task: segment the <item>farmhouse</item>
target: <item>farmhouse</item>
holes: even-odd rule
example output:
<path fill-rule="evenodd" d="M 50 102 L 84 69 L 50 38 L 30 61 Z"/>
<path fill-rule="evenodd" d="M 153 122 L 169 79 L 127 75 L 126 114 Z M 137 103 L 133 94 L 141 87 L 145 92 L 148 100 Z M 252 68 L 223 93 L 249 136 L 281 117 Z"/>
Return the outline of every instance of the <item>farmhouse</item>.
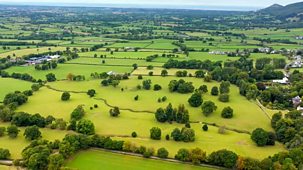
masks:
<path fill-rule="evenodd" d="M 26 61 L 27 64 L 30 65 L 40 64 L 46 61 L 50 61 L 58 59 L 62 56 L 58 55 L 51 55 L 53 56 L 48 55 L 47 56 L 39 57 L 33 57 L 27 60 Z"/>
<path fill-rule="evenodd" d="M 263 47 L 265 48 L 258 48 L 259 51 L 263 53 L 267 53 L 271 52 L 272 49 L 267 47 Z"/>
<path fill-rule="evenodd" d="M 110 76 L 111 75 L 116 75 L 117 73 L 113 71 L 110 71 L 106 73 Z"/>
<path fill-rule="evenodd" d="M 219 51 L 213 51 L 209 52 L 209 54 L 220 55 L 225 55 L 226 53 L 227 52 Z"/>
<path fill-rule="evenodd" d="M 295 60 L 288 65 L 292 68 L 301 68 L 303 64 L 302 57 L 303 56 L 297 55 L 299 56 L 295 56 L 292 58 Z"/>
<path fill-rule="evenodd" d="M 296 40 L 303 40 L 303 36 L 298 36 L 297 35 Z"/>

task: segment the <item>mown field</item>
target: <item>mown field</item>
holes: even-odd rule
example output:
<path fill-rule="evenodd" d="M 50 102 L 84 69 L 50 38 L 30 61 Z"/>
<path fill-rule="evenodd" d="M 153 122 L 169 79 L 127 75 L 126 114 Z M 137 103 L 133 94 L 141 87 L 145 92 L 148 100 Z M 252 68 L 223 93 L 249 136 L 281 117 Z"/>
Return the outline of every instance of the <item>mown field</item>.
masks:
<path fill-rule="evenodd" d="M 110 170 L 122 169 L 143 170 L 152 170 L 156 168 L 158 170 L 166 170 L 170 169 L 179 170 L 211 170 L 214 168 L 202 167 L 196 166 L 169 162 L 158 160 L 152 160 L 134 156 L 122 155 L 116 153 L 112 153 L 99 150 L 90 150 L 88 151 L 84 151 L 77 154 L 72 159 L 67 161 L 65 165 L 66 166 L 71 168 L 75 168 L 80 170 L 84 170 L 88 169 L 93 170 L 105 169 Z"/>
<path fill-rule="evenodd" d="M 32 83 L 19 80 L 8 78 L 0 78 L 0 82 L 1 86 L 0 91 L 0 101 L 4 101 L 3 100 L 6 94 L 10 92 L 19 91 L 30 90 Z"/>
<path fill-rule="evenodd" d="M 59 81 L 61 79 L 66 79 L 66 76 L 70 73 L 74 74 L 75 75 L 83 75 L 87 78 L 85 79 L 90 79 L 90 77 L 91 73 L 95 73 L 95 72 L 99 73 L 113 71 L 117 73 L 122 73 L 131 72 L 132 68 L 131 66 L 123 66 L 119 67 L 107 66 L 94 65 L 82 64 L 59 64 L 57 68 L 52 70 L 35 70 L 34 66 L 20 66 L 10 67 L 9 69 L 5 70 L 10 73 L 16 72 L 17 73 L 27 73 L 33 76 L 34 78 L 39 79 L 45 80 L 46 78 L 45 76 L 49 73 L 54 73 Z"/>

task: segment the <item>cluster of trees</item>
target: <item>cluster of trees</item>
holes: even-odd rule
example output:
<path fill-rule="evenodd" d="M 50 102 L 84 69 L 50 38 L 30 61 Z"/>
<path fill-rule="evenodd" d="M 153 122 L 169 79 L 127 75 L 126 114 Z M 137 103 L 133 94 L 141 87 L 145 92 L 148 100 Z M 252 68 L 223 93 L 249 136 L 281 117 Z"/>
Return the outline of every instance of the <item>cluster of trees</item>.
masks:
<path fill-rule="evenodd" d="M 11 105 L 16 107 L 21 105 L 27 102 L 28 98 L 29 97 L 25 94 L 18 91 L 15 91 L 17 92 L 7 94 L 4 98 L 3 103 L 5 105 Z"/>
<path fill-rule="evenodd" d="M 180 71 L 182 70 L 180 70 L 176 72 L 176 76 L 179 77 L 186 77 L 188 73 L 186 70 Z"/>
<path fill-rule="evenodd" d="M 213 62 L 209 60 L 202 61 L 200 60 L 184 60 L 182 61 L 170 59 L 162 66 L 167 69 L 171 68 L 188 69 L 198 69 L 211 71 L 212 70 L 216 67 L 219 66 L 221 67 L 222 66 L 222 62 Z"/>
<path fill-rule="evenodd" d="M 277 113 L 276 113 L 272 116 L 271 125 L 274 128 L 276 136 L 276 139 L 280 142 L 284 143 L 287 148 L 290 149 L 299 148 L 303 146 L 303 139 L 302 141 L 303 135 L 302 127 L 303 125 L 303 118 L 300 111 L 294 110 L 293 110 L 284 115 L 284 118 L 281 112 Z"/>
<path fill-rule="evenodd" d="M 0 137 L 1 137 L 5 136 L 6 132 L 7 134 L 10 138 L 16 138 L 18 135 L 20 131 L 16 125 L 11 125 L 5 128 L 6 127 L 0 127 Z"/>
<path fill-rule="evenodd" d="M 251 139 L 259 146 L 271 145 L 275 145 L 276 135 L 272 132 L 268 132 L 261 128 L 258 128 L 254 130 L 251 135 Z"/>
<path fill-rule="evenodd" d="M 61 100 L 64 101 L 65 101 L 69 100 L 71 96 L 69 92 L 63 92 L 61 96 Z"/>
<path fill-rule="evenodd" d="M 220 84 L 219 90 L 220 94 L 218 98 L 220 100 L 218 101 L 225 102 L 229 102 L 229 98 L 230 86 L 230 82 L 228 81 L 222 81 Z"/>
<path fill-rule="evenodd" d="M 194 92 L 188 100 L 189 105 L 190 103 L 190 106 L 195 107 L 199 107 L 203 102 L 202 96 L 201 92 L 195 92 L 195 94 Z"/>
<path fill-rule="evenodd" d="M 210 101 L 205 101 L 202 105 L 201 107 L 202 111 L 202 113 L 206 116 L 208 116 L 215 111 L 216 111 L 217 107 L 214 102 Z"/>
<path fill-rule="evenodd" d="M 177 141 L 190 142 L 194 142 L 195 140 L 195 132 L 194 130 L 189 128 L 184 127 L 180 130 L 179 128 L 175 128 L 171 133 L 171 138 L 172 136 L 173 140 Z"/>
<path fill-rule="evenodd" d="M 57 62 L 55 61 L 50 61 L 52 62 L 47 62 L 40 64 L 35 65 L 35 69 L 38 70 L 45 70 L 56 69 L 57 67 Z"/>
<path fill-rule="evenodd" d="M 55 74 L 51 73 L 48 73 L 46 76 L 46 80 L 49 82 L 53 82 L 57 80 Z"/>
<path fill-rule="evenodd" d="M 147 148 L 144 146 L 137 146 L 130 142 L 114 140 L 109 137 L 94 135 L 89 136 L 85 135 L 67 134 L 62 141 L 57 140 L 53 142 L 51 142 L 44 140 L 33 140 L 30 145 L 25 148 L 22 152 L 23 162 L 15 161 L 16 166 L 17 165 L 25 166 L 30 169 L 58 169 L 63 165 L 64 159 L 68 158 L 78 151 L 92 147 L 129 152 L 140 154 L 147 158 L 154 155 L 160 158 L 167 158 L 169 154 L 166 148 L 159 148 L 156 153 L 153 148 Z M 284 167 L 284 169 L 288 167 L 294 169 L 302 164 L 303 156 L 302 158 L 303 153 L 302 149 L 294 149 L 287 152 L 281 152 L 270 157 L 264 159 L 260 161 L 255 159 L 242 157 L 231 151 L 223 149 L 224 150 L 215 151 L 208 155 L 201 149 L 197 148 L 190 150 L 181 148 L 175 155 L 175 159 L 186 162 L 191 162 L 195 164 L 205 163 L 208 164 L 227 168 L 244 169 L 267 169 L 280 168 Z"/>
<path fill-rule="evenodd" d="M 120 83 L 120 80 L 109 79 L 105 79 L 101 81 L 101 85 L 103 86 L 107 86 L 112 85 L 113 87 L 117 87 Z"/>
<path fill-rule="evenodd" d="M 17 73 L 13 72 L 11 75 L 7 72 L 2 70 L 1 72 L 0 70 L 0 73 L 1 77 L 6 78 L 10 77 L 16 79 L 18 79 L 31 82 L 37 82 L 37 80 L 32 77 L 32 76 L 27 73 Z M 38 81 L 41 82 L 41 81 L 42 80 Z"/>
<path fill-rule="evenodd" d="M 83 75 L 75 75 L 71 73 L 69 73 L 66 77 L 67 80 L 72 81 L 84 81 L 85 80 L 85 76 Z"/>
<path fill-rule="evenodd" d="M 105 46 L 105 44 L 99 44 L 92 46 L 90 49 L 90 51 L 96 51 L 96 50 Z M 107 43 L 106 44 L 107 46 Z"/>
<path fill-rule="evenodd" d="M 168 86 L 170 92 L 176 92 L 185 94 L 186 93 L 191 93 L 193 92 L 195 88 L 192 83 L 193 82 L 186 82 L 185 80 L 181 79 L 180 80 L 176 81 L 178 80 L 171 80 Z"/>
<path fill-rule="evenodd" d="M 155 113 L 155 117 L 158 122 L 170 122 L 177 121 L 175 122 L 180 123 L 184 124 L 189 122 L 189 113 L 187 109 L 186 109 L 184 105 L 179 105 L 178 108 L 173 108 L 171 103 L 169 103 L 167 107 L 163 109 L 164 108 L 158 108 Z"/>
<path fill-rule="evenodd" d="M 118 117 L 120 114 L 120 109 L 117 107 L 115 107 L 109 110 L 110 116 L 114 117 Z"/>
<path fill-rule="evenodd" d="M 0 160 L 2 160 L 9 159 L 11 155 L 8 149 L 0 148 Z"/>
<path fill-rule="evenodd" d="M 213 165 L 229 168 L 236 168 L 237 158 L 238 160 L 238 155 L 235 153 L 231 151 L 225 150 L 226 149 L 213 152 L 209 155 L 207 156 L 205 151 L 201 150 L 200 148 L 196 148 L 191 150 L 185 149 L 181 148 L 183 149 L 179 149 L 179 150 L 175 156 L 175 159 L 186 162 L 192 162 L 195 164 L 207 163 Z"/>
<path fill-rule="evenodd" d="M 146 57 L 146 61 L 149 62 L 150 62 L 159 57 L 159 55 L 157 54 L 153 54 L 155 55 L 148 56 Z"/>

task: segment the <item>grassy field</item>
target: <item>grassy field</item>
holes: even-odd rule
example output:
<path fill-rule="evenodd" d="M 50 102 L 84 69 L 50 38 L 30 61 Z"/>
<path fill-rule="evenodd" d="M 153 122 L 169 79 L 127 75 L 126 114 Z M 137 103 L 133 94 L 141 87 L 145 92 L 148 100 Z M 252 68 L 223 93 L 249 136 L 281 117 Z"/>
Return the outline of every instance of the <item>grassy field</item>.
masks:
<path fill-rule="evenodd" d="M 12 139 L 10 138 L 6 135 L 2 137 L 0 137 L 0 146 L 2 146 L 10 151 L 12 160 L 13 159 L 18 159 L 22 158 L 21 153 L 24 148 L 30 144 L 30 141 L 26 140 L 24 136 L 23 135 L 25 128 L 23 127 L 18 129 L 20 130 L 20 131 L 17 137 L 18 138 Z M 43 139 L 53 141 L 57 139 L 60 140 L 68 133 L 72 133 L 72 132 L 57 130 L 53 130 L 45 128 L 40 129 Z M 10 125 L 7 123 L 2 123 L 1 121 L 0 126 L 1 127 L 6 127 Z"/>
<path fill-rule="evenodd" d="M 8 78 L 0 78 L 0 82 L 1 86 L 0 91 L 0 101 L 4 101 L 3 100 L 6 94 L 13 92 L 17 90 L 19 91 L 30 90 L 31 88 L 32 83 L 24 81 Z"/>
<path fill-rule="evenodd" d="M 150 65 L 157 66 L 161 66 L 165 63 L 157 62 L 147 62 L 143 59 L 137 60 L 139 59 L 122 59 L 116 58 L 118 59 L 105 58 L 107 59 L 101 58 L 88 58 L 81 57 L 76 59 L 68 61 L 68 63 L 76 63 L 87 64 L 91 64 L 106 65 L 104 66 L 109 65 L 125 66 L 129 66 L 132 67 L 132 65 L 136 63 L 139 66 L 146 66 Z M 103 64 L 102 61 L 105 61 L 105 63 Z"/>
<path fill-rule="evenodd" d="M 66 166 L 72 168 L 83 170 L 89 169 L 92 170 L 106 169 L 107 170 L 125 169 L 140 170 L 152 170 L 156 168 L 158 170 L 166 170 L 170 169 L 179 170 L 210 170 L 213 168 L 200 167 L 186 164 L 167 162 L 167 161 L 147 159 L 139 157 L 124 155 L 113 153 L 97 150 L 91 150 L 80 152 L 71 159 L 66 162 Z"/>
<path fill-rule="evenodd" d="M 111 52 L 100 51 L 97 51 L 93 52 L 87 52 L 79 53 L 79 56 L 90 57 L 94 57 L 95 53 L 100 59 L 100 55 L 106 55 L 108 59 L 109 58 L 113 58 L 128 59 L 144 59 L 149 56 L 157 54 L 161 56 L 163 53 L 164 52 L 154 51 L 149 51 L 131 52 L 115 52 L 112 54 L 109 53 Z M 182 54 L 178 54 L 180 57 L 181 59 L 183 56 Z M 172 54 L 170 53 L 165 53 L 168 54 Z"/>
<path fill-rule="evenodd" d="M 243 128 L 247 130 L 253 130 L 256 126 L 270 129 L 269 120 L 258 106 L 253 102 L 249 101 L 238 93 L 238 88 L 235 86 L 231 86 L 230 98 L 230 102 L 224 103 L 218 101 L 217 97 L 212 96 L 208 93 L 203 96 L 204 101 L 209 100 L 214 101 L 218 107 L 217 111 L 213 114 L 207 117 L 203 116 L 200 108 L 193 108 L 186 102 L 191 94 L 170 93 L 168 89 L 169 80 L 179 79 L 175 77 L 165 77 L 153 76 L 151 77 L 145 76 L 144 79 L 151 79 L 153 84 L 160 84 L 163 90 L 155 92 L 151 90 L 137 90 L 136 86 L 143 83 L 140 79 L 139 81 L 135 75 L 128 80 L 121 81 L 118 87 L 101 87 L 98 80 L 92 82 L 88 81 L 73 83 L 75 82 L 64 82 L 66 81 L 51 83 L 50 85 L 55 88 L 65 90 L 72 90 L 76 91 L 80 89 L 84 91 L 91 89 L 95 89 L 97 92 L 97 97 L 105 98 L 110 104 L 118 106 L 122 108 L 127 108 L 131 105 L 133 110 L 146 110 L 154 112 L 159 107 L 164 107 L 170 102 L 175 106 L 183 103 L 190 111 L 192 120 L 215 122 L 238 128 Z M 221 110 L 228 105 L 234 108 L 235 114 L 233 119 L 227 120 L 220 117 Z M 185 80 L 190 81 L 197 87 L 203 84 L 207 85 L 209 90 L 214 86 L 219 86 L 218 82 L 205 83 L 203 79 L 189 78 L 184 78 Z M 168 100 L 164 103 L 157 103 L 157 98 L 167 96 Z M 138 93 L 139 99 L 136 103 L 133 99 Z M 124 92 L 121 92 L 120 88 L 124 88 Z M 256 119 L 259 121 L 251 121 L 251 119 Z M 120 100 L 116 100 L 118 95 Z"/>
<path fill-rule="evenodd" d="M 33 48 L 27 49 L 15 50 L 7 52 L 2 53 L 0 54 L 0 58 L 3 58 L 8 56 L 9 54 L 12 58 L 13 56 L 14 53 L 16 57 L 20 57 L 31 54 L 35 54 L 47 52 L 49 51 L 49 48 L 51 48 L 51 51 L 62 51 L 66 49 L 65 47 L 42 47 L 40 48 Z"/>
<path fill-rule="evenodd" d="M 192 127 L 196 132 L 196 141 L 192 143 L 179 143 L 162 139 L 161 141 L 154 141 L 149 139 L 149 128 L 156 126 L 161 128 L 163 136 L 170 133 L 176 127 L 182 128 L 185 125 L 174 123 L 172 124 L 155 122 L 154 114 L 145 111 L 153 112 L 160 107 L 166 107 L 168 103 L 172 103 L 175 108 L 180 104 L 184 104 L 189 111 L 191 121 L 204 121 L 238 129 L 251 131 L 257 127 L 261 127 L 268 130 L 272 130 L 270 126 L 270 121 L 258 106 L 253 102 L 247 100 L 238 94 L 237 87 L 231 86 L 230 103 L 220 103 L 217 98 L 208 94 L 203 95 L 204 101 L 209 100 L 214 101 L 218 107 L 217 111 L 207 117 L 202 114 L 200 108 L 193 108 L 186 102 L 191 94 L 184 94 L 170 93 L 167 88 L 168 82 L 173 79 L 177 79 L 174 77 L 144 77 L 144 79 L 151 79 L 154 84 L 159 83 L 163 89 L 157 92 L 150 90 L 137 90 L 136 85 L 142 82 L 135 77 L 122 81 L 118 87 L 100 87 L 100 80 L 77 82 L 62 81 L 49 83 L 50 86 L 60 90 L 85 91 L 89 89 L 94 89 L 98 92 L 95 98 L 90 98 L 85 94 L 80 94 L 72 93 L 70 101 L 62 102 L 60 98 L 62 93 L 42 87 L 38 93 L 29 98 L 28 102 L 17 109 L 20 111 L 25 111 L 31 113 L 39 113 L 45 116 L 49 115 L 66 120 L 69 120 L 70 114 L 75 107 L 80 104 L 84 105 L 86 112 L 85 118 L 92 120 L 96 127 L 96 133 L 109 136 L 129 136 L 135 130 L 138 134 L 139 138 L 133 138 L 123 137 L 124 140 L 129 140 L 139 145 L 143 145 L 157 148 L 162 147 L 166 147 L 171 153 L 171 157 L 182 147 L 189 148 L 200 147 L 208 153 L 217 150 L 225 148 L 232 150 L 243 156 L 247 156 L 258 153 L 255 157 L 260 159 L 268 156 L 280 151 L 284 150 L 282 145 L 278 143 L 272 147 L 257 147 L 251 140 L 249 135 L 245 134 L 241 134 L 230 131 L 223 135 L 218 133 L 218 128 L 214 127 L 210 127 L 208 133 L 201 130 L 202 124 L 196 123 L 192 123 Z M 120 107 L 121 111 L 119 118 L 114 118 L 109 116 L 109 107 L 101 100 L 97 98 L 105 98 L 110 105 Z M 223 119 L 220 115 L 221 110 L 227 106 L 231 106 L 234 110 L 234 117 L 231 119 Z M 219 86 L 218 82 L 204 83 L 202 79 L 190 78 L 184 78 L 188 81 L 192 81 L 196 87 L 202 84 L 206 84 L 209 90 L 213 86 Z M 167 96 L 168 102 L 158 103 L 157 98 Z M 98 103 L 98 108 L 92 110 L 88 109 Z M 135 102 L 133 98 L 138 94 L 140 99 Z M 138 112 L 122 110 L 130 108 Z M 123 93 L 120 88 L 124 88 Z"/>
<path fill-rule="evenodd" d="M 34 66 L 20 66 L 10 67 L 9 69 L 5 70 L 10 73 L 16 72 L 17 73 L 27 73 L 33 76 L 34 78 L 39 79 L 45 80 L 46 79 L 45 75 L 49 73 L 53 73 L 55 74 L 57 79 L 65 79 L 68 74 L 71 73 L 75 75 L 84 75 L 88 80 L 90 77 L 91 73 L 95 73 L 95 72 L 99 73 L 113 71 L 118 73 L 122 73 L 131 72 L 133 68 L 130 66 L 122 66 L 118 67 L 110 66 L 92 65 L 80 64 L 59 64 L 57 68 L 53 70 L 45 70 L 47 71 L 39 70 L 35 70 Z"/>

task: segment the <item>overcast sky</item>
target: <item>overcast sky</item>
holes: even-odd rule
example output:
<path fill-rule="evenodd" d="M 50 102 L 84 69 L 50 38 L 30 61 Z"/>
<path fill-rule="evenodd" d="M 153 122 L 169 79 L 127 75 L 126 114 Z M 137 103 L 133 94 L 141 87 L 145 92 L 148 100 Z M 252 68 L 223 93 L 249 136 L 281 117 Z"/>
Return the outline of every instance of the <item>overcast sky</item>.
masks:
<path fill-rule="evenodd" d="M 165 0 L 167 1 L 159 0 L 75 0 L 23 0 L 0 0 L 0 4 L 2 2 L 11 2 L 13 3 L 18 2 L 27 3 L 31 2 L 38 3 L 85 3 L 116 4 L 131 4 L 150 5 L 148 4 L 155 5 L 197 5 L 204 6 L 202 5 L 215 6 L 248 6 L 246 7 L 253 6 L 262 7 L 271 5 L 277 3 L 283 5 L 284 5 L 296 2 L 300 2 L 300 0 Z"/>

